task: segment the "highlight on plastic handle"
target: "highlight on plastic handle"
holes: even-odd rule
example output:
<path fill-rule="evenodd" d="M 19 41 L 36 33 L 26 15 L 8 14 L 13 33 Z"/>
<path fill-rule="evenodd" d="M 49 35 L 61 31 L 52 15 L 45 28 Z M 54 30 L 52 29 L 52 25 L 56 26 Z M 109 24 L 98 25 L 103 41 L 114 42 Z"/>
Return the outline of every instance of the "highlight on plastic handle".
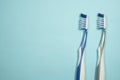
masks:
<path fill-rule="evenodd" d="M 86 44 L 87 36 L 87 30 L 85 30 L 83 36 L 81 44 L 79 50 L 79 55 L 77 68 L 76 79 L 77 80 L 85 80 L 85 71 L 84 60 L 84 56 L 83 52 L 84 54 L 84 49 Z"/>

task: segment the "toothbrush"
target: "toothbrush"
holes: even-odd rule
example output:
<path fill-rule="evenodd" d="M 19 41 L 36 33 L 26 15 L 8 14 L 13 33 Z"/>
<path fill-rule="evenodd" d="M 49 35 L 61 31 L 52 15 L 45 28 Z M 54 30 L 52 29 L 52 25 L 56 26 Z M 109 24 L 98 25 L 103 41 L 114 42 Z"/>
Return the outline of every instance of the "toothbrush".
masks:
<path fill-rule="evenodd" d="M 104 14 L 98 13 L 97 17 L 98 15 L 97 24 L 98 29 L 102 29 L 102 33 L 101 38 L 98 49 L 97 52 L 98 50 L 98 60 L 96 70 L 96 80 L 105 80 L 105 74 L 104 61 L 104 48 L 106 33 L 106 27 L 105 22 L 105 18 Z"/>
<path fill-rule="evenodd" d="M 83 36 L 81 44 L 79 48 L 78 58 L 77 69 L 76 76 L 76 80 L 85 80 L 85 70 L 84 57 L 84 50 L 86 45 L 87 35 L 88 21 L 87 15 L 83 14 L 81 14 L 80 17 L 80 24 L 81 30 L 84 30 Z"/>

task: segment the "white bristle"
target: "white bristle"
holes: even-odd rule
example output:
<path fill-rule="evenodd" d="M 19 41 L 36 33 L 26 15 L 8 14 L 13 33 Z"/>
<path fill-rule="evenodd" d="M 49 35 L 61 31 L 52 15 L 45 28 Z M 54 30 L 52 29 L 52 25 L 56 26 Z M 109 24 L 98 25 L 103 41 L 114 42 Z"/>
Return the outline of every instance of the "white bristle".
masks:
<path fill-rule="evenodd" d="M 88 18 L 87 17 L 85 18 L 81 17 L 80 20 L 80 28 L 83 29 L 88 29 Z"/>
<path fill-rule="evenodd" d="M 97 26 L 98 28 L 102 28 L 105 29 L 106 28 L 105 21 L 105 17 L 98 17 L 97 22 Z"/>

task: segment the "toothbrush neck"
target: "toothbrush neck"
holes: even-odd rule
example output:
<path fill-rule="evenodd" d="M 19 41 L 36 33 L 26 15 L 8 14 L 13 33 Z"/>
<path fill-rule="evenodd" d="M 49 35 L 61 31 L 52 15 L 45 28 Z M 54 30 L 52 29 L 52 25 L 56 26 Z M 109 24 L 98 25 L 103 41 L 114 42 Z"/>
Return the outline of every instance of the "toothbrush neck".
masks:
<path fill-rule="evenodd" d="M 102 47 L 104 47 L 105 39 L 106 35 L 106 31 L 105 28 L 102 32 L 101 38 L 99 46 Z"/>
<path fill-rule="evenodd" d="M 84 30 L 82 41 L 80 47 L 81 45 L 81 47 L 84 51 L 85 45 L 86 47 L 87 35 L 87 30 Z"/>

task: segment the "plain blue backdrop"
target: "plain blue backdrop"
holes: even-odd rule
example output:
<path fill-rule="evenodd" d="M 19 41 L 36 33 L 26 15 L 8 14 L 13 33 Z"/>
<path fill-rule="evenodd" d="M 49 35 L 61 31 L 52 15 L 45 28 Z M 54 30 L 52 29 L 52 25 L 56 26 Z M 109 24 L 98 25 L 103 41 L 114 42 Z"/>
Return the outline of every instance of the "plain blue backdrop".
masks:
<path fill-rule="evenodd" d="M 120 21 L 120 1 L 118 0 L 0 0 L 0 80 L 74 80 L 75 75 L 75 71 L 77 60 L 77 51 L 81 41 L 83 31 L 78 29 L 79 15 L 80 13 L 84 13 L 88 15 L 89 21 L 88 39 L 87 42 L 85 54 L 86 68 L 86 80 L 94 80 L 95 74 L 95 70 L 97 59 L 97 55 L 96 51 L 100 40 L 101 31 L 96 29 L 96 25 L 97 13 L 101 12 L 105 14 L 107 23 L 106 22 L 107 28 L 106 40 L 105 49 L 105 58 L 106 76 L 106 80 L 120 80 L 120 61 L 119 63 L 120 57 L 120 25 L 119 27 Z"/>

